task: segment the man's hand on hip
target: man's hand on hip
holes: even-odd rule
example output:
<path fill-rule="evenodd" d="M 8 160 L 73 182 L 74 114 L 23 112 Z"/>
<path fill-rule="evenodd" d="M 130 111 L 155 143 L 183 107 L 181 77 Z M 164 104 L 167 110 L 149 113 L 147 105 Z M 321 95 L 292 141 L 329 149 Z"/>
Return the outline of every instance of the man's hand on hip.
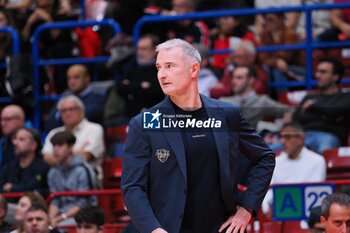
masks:
<path fill-rule="evenodd" d="M 220 228 L 219 231 L 220 232 L 227 228 L 226 233 L 244 233 L 250 220 L 252 216 L 252 215 L 249 211 L 244 208 L 240 206 L 237 206 L 237 212 L 233 215 L 228 218 Z"/>

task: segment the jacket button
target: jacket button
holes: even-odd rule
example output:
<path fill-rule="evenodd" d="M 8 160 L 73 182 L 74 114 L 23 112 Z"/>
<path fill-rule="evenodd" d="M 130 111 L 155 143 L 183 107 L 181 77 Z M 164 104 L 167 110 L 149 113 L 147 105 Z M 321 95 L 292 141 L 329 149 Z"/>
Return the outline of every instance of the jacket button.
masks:
<path fill-rule="evenodd" d="M 187 193 L 187 189 L 185 189 L 184 192 L 185 195 Z"/>

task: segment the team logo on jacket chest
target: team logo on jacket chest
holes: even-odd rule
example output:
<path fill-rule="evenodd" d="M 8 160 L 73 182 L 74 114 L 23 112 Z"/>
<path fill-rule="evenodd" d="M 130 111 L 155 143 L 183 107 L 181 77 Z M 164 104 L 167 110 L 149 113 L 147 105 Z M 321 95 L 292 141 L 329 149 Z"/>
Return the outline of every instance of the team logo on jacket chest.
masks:
<path fill-rule="evenodd" d="M 155 154 L 156 154 L 157 157 L 160 162 L 164 163 L 169 158 L 170 154 L 169 150 L 161 149 L 157 149 Z"/>

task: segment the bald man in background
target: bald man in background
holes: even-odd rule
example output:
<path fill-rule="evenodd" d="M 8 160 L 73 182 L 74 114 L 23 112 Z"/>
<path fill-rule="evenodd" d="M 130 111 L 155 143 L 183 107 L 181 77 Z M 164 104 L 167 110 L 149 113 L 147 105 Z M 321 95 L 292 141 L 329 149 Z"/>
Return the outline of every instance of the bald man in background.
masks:
<path fill-rule="evenodd" d="M 18 129 L 25 126 L 25 114 L 22 108 L 17 105 L 12 104 L 3 108 L 1 115 L 1 125 L 2 137 L 0 141 L 1 150 L 0 151 L 0 169 L 7 163 L 11 161 L 15 160 L 14 147 L 12 141 L 12 134 Z"/>

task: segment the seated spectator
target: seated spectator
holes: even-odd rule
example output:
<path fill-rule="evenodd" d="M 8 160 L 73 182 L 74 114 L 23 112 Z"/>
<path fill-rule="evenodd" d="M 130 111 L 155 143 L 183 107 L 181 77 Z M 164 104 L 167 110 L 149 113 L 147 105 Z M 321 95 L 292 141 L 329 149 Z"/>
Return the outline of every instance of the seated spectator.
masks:
<path fill-rule="evenodd" d="M 325 230 L 322 224 L 320 219 L 321 215 L 321 206 L 318 206 L 311 209 L 310 214 L 308 220 L 308 227 L 310 231 L 310 233 L 324 233 Z"/>
<path fill-rule="evenodd" d="M 89 231 L 89 233 L 102 233 L 103 229 L 104 221 L 104 214 L 102 209 L 96 206 L 86 206 L 88 207 L 81 208 L 74 218 L 77 224 L 77 233 L 83 233 Z"/>
<path fill-rule="evenodd" d="M 218 79 L 211 68 L 210 61 L 210 55 L 209 50 L 208 48 L 201 45 L 195 45 L 195 46 L 198 50 L 201 56 L 200 71 L 199 70 L 198 85 L 199 93 L 205 95 L 205 96 L 209 96 L 211 88 L 214 86 L 218 83 Z"/>
<path fill-rule="evenodd" d="M 29 208 L 33 205 L 37 205 L 46 206 L 46 204 L 45 200 L 39 193 L 35 192 L 27 192 L 20 198 L 16 206 L 15 216 L 14 217 L 17 223 L 17 229 L 11 232 L 12 233 L 23 233 L 23 223 L 25 215 L 25 214 Z"/>
<path fill-rule="evenodd" d="M 349 8 L 337 8 L 339 9 L 334 9 L 330 10 L 330 19 L 331 27 L 330 29 L 325 31 L 319 38 L 322 41 L 332 41 L 345 40 L 349 40 L 350 38 L 350 13 Z M 333 3 L 349 3 L 350 1 L 348 0 L 333 0 Z"/>
<path fill-rule="evenodd" d="M 24 227 L 23 233 L 58 233 L 59 231 L 51 229 L 50 221 L 48 213 L 46 206 L 36 205 L 32 205 L 26 212 L 25 214 L 23 223 Z"/>
<path fill-rule="evenodd" d="M 48 164 L 53 165 L 57 162 L 54 156 L 54 149 L 50 139 L 58 132 L 69 130 L 74 134 L 77 140 L 73 148 L 74 154 L 79 156 L 91 164 L 91 165 L 97 172 L 101 180 L 102 178 L 102 170 L 101 166 L 103 158 L 103 154 L 105 149 L 104 144 L 104 138 L 103 129 L 101 125 L 89 121 L 85 118 L 84 111 L 85 107 L 81 100 L 77 97 L 72 95 L 68 95 L 61 98 L 57 105 L 57 108 L 60 112 L 64 126 L 52 129 L 47 136 L 42 151 L 45 160 Z"/>
<path fill-rule="evenodd" d="M 6 164 L 10 162 L 15 160 L 14 150 L 14 146 L 12 140 L 12 135 L 18 128 L 24 127 L 25 123 L 25 114 L 23 110 L 20 106 L 11 104 L 3 108 L 1 114 L 1 125 L 2 137 L 0 141 L 1 148 L 0 155 L 0 169 Z"/>
<path fill-rule="evenodd" d="M 276 118 L 280 118 L 285 117 L 285 122 L 290 121 L 292 112 L 291 108 L 278 102 L 277 102 L 266 95 L 258 95 L 254 90 L 255 82 L 258 78 L 255 68 L 252 66 L 237 66 L 233 72 L 232 79 L 232 83 L 234 95 L 227 97 L 221 97 L 220 100 L 239 106 L 241 109 L 242 114 L 252 127 L 257 128 L 258 121 L 267 120 L 272 117 Z"/>
<path fill-rule="evenodd" d="M 0 60 L 4 62 L 5 57 L 11 54 L 12 54 L 12 37 L 9 33 L 5 32 L 0 32 Z M 3 27 L 7 26 L 11 26 L 15 29 L 16 29 L 12 16 L 9 11 L 2 6 L 0 6 L 0 26 Z"/>
<path fill-rule="evenodd" d="M 223 76 L 220 80 L 218 84 L 213 87 L 210 92 L 210 96 L 213 98 L 219 98 L 223 96 L 228 96 L 233 95 L 233 89 L 231 81 L 232 77 L 232 73 L 236 66 L 246 65 L 250 65 L 255 67 L 257 71 L 258 75 L 257 76 L 258 78 L 255 83 L 254 90 L 259 94 L 266 94 L 268 90 L 267 89 L 267 75 L 266 71 L 262 68 L 260 64 L 256 63 L 256 49 L 253 43 L 249 41 L 241 41 L 237 47 L 230 56 L 230 60 L 225 69 Z"/>
<path fill-rule="evenodd" d="M 258 9 L 278 7 L 299 6 L 301 5 L 303 1 L 301 0 L 295 0 L 291 1 L 287 0 L 280 0 L 276 1 L 266 0 L 254 0 L 254 7 Z M 298 12 L 287 12 L 285 17 L 286 18 L 281 21 L 284 23 L 285 27 L 295 32 L 296 29 L 299 21 L 299 17 L 300 13 Z M 258 14 L 257 16 L 256 14 L 254 29 L 255 27 L 255 33 L 258 38 L 258 42 L 260 42 L 260 38 L 259 37 L 261 33 L 265 30 L 266 23 L 267 23 L 262 15 Z"/>
<path fill-rule="evenodd" d="M 310 149 L 322 154 L 324 150 L 336 147 L 343 145 L 346 140 L 347 126 L 349 119 L 350 93 L 343 93 L 338 85 L 343 76 L 345 67 L 339 60 L 331 58 L 322 58 L 318 64 L 315 73 L 315 77 L 319 93 L 306 95 L 303 99 L 293 115 L 294 120 L 300 123 L 306 131 L 305 140 L 305 145 Z"/>
<path fill-rule="evenodd" d="M 54 156 L 57 162 L 55 166 L 50 169 L 48 176 L 49 187 L 51 192 L 68 191 L 86 191 L 93 189 L 90 185 L 91 180 L 97 178 L 90 176 L 96 173 L 88 171 L 92 168 L 85 162 L 83 158 L 74 154 L 73 147 L 76 141 L 76 138 L 70 131 L 66 130 L 55 133 L 50 140 L 53 146 Z M 62 225 L 75 225 L 76 223 L 73 217 L 78 213 L 81 208 L 89 205 L 97 204 L 95 196 L 82 197 L 68 196 L 61 196 L 63 197 L 56 198 L 50 203 L 49 210 L 49 215 L 53 226 Z"/>
<path fill-rule="evenodd" d="M 76 19 L 69 14 L 70 10 L 63 9 L 67 6 L 70 6 L 68 0 L 35 0 L 36 7 L 35 8 L 26 21 L 21 33 L 24 41 L 23 46 L 21 46 L 21 52 L 31 53 L 32 45 L 32 38 L 37 27 L 41 24 L 66 20 Z M 72 34 L 70 29 L 54 29 L 52 30 L 45 30 L 40 34 L 39 41 L 39 57 L 46 59 L 71 58 L 78 55 L 79 51 L 77 44 L 73 41 Z M 60 65 L 50 69 L 50 67 L 41 70 L 40 76 L 41 80 L 40 84 L 44 84 L 40 88 L 47 93 L 62 93 L 66 88 L 66 78 L 65 76 L 67 65 Z M 50 88 L 45 84 L 49 84 L 52 90 L 47 90 Z"/>
<path fill-rule="evenodd" d="M 279 51 L 267 52 L 263 52 L 259 54 L 259 58 L 260 62 L 268 68 L 271 82 L 281 82 L 290 80 L 299 81 L 303 81 L 305 78 L 305 60 L 303 51 L 295 50 L 290 51 L 284 50 Z M 279 45 L 285 45 L 296 44 L 299 40 L 298 36 L 295 31 L 287 28 L 284 23 L 284 13 L 271 13 L 264 15 L 265 22 L 264 29 L 260 35 L 260 44 L 264 46 Z M 286 92 L 289 88 L 278 88 L 277 91 L 280 92 Z"/>
<path fill-rule="evenodd" d="M 86 66 L 81 64 L 74 64 L 69 67 L 67 71 L 67 81 L 68 89 L 62 95 L 69 95 L 73 94 L 77 96 L 81 99 L 84 104 L 85 108 L 85 115 L 88 120 L 92 122 L 98 123 L 102 123 L 103 111 L 104 101 L 105 97 L 101 94 L 94 91 L 90 85 L 91 77 L 88 70 Z M 48 131 L 52 129 L 63 125 L 60 113 L 56 106 L 51 110 L 48 118 L 46 122 L 45 130 Z"/>
<path fill-rule="evenodd" d="M 137 43 L 136 52 L 136 57 L 127 64 L 125 65 L 121 75 L 121 79 L 116 84 L 116 89 L 117 93 L 124 101 L 124 110 L 121 117 L 120 115 L 113 119 L 120 118 L 125 118 L 124 122 L 128 122 L 131 118 L 147 108 L 151 107 L 163 99 L 164 95 L 157 79 L 157 70 L 155 66 L 155 48 L 158 43 L 158 38 L 151 34 L 146 34 L 141 37 Z M 117 109 L 118 98 L 115 100 L 114 93 L 110 93 L 110 95 L 107 99 L 105 108 Z M 115 113 L 114 117 L 119 113 Z"/>
<path fill-rule="evenodd" d="M 313 10 L 311 13 L 312 34 L 313 38 L 317 39 L 320 37 L 322 37 L 323 33 L 327 31 L 331 27 L 330 22 L 330 12 L 329 8 L 324 10 Z M 306 23 L 305 12 L 301 12 L 297 29 L 297 33 L 299 37 L 302 41 L 306 39 Z M 303 0 L 302 3 L 303 5 L 328 4 L 333 2 L 333 0 L 320 0 L 316 1 L 312 0 Z"/>
<path fill-rule="evenodd" d="M 333 193 L 324 198 L 322 202 L 321 209 L 321 215 L 320 219 L 322 224 L 325 229 L 325 233 L 346 232 L 350 231 L 349 221 L 350 223 L 350 197 L 343 193 Z"/>
<path fill-rule="evenodd" d="M 158 27 L 161 29 L 165 29 L 165 32 L 162 32 L 161 41 L 169 40 L 170 39 L 179 38 L 185 40 L 190 43 L 195 43 L 200 44 L 207 47 L 210 45 L 210 41 L 208 28 L 206 24 L 202 21 L 183 20 L 172 23 L 167 23 L 165 27 Z M 172 9 L 169 13 L 170 15 L 185 14 L 191 13 L 195 12 L 196 8 L 196 0 L 172 0 Z"/>
<path fill-rule="evenodd" d="M 7 202 L 6 198 L 1 195 L 0 196 L 0 233 L 7 233 L 11 231 L 12 227 L 9 223 L 7 223 L 5 219 L 7 212 L 7 207 L 8 209 Z"/>
<path fill-rule="evenodd" d="M 50 167 L 44 160 L 41 154 L 41 136 L 34 128 L 23 128 L 18 129 L 13 135 L 14 152 L 17 159 L 8 163 L 0 170 L 0 192 L 18 192 L 35 191 L 39 192 L 44 196 L 48 194 L 47 175 Z"/>
<path fill-rule="evenodd" d="M 246 19 L 242 16 L 227 16 L 219 18 L 218 23 L 218 31 L 213 40 L 213 49 L 217 50 L 222 49 L 229 49 L 236 50 L 240 42 L 243 40 L 251 41 L 257 47 L 257 43 L 255 39 L 254 35 L 248 28 L 246 23 Z M 229 56 L 228 54 L 217 54 L 213 56 L 213 67 L 217 69 L 224 69 L 227 64 L 227 60 Z"/>
<path fill-rule="evenodd" d="M 276 157 L 276 164 L 273 176 L 272 175 L 271 185 L 276 184 L 300 183 L 307 182 L 320 182 L 325 180 L 326 174 L 326 164 L 324 158 L 320 155 L 307 149 L 304 145 L 304 133 L 302 127 L 295 123 L 287 123 L 282 128 L 280 133 L 282 142 L 284 149 L 280 155 Z M 263 202 L 262 207 L 263 212 L 271 217 L 271 208 L 273 199 L 272 190 L 269 190 Z"/>

